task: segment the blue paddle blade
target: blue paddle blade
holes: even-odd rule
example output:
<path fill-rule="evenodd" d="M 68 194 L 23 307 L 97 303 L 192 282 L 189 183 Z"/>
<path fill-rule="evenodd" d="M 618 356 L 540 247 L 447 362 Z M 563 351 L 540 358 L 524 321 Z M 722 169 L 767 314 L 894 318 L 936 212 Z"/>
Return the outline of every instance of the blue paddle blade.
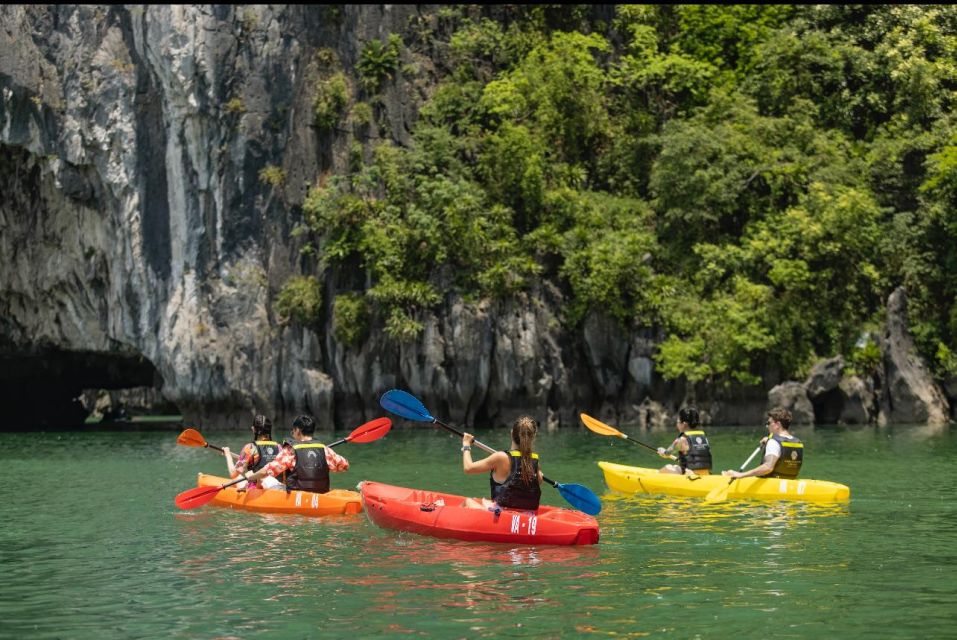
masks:
<path fill-rule="evenodd" d="M 407 419 L 415 421 L 434 422 L 435 418 L 431 415 L 423 404 L 414 396 L 402 390 L 394 389 L 388 391 L 381 396 L 379 401 L 382 408 L 390 412 Z"/>
<path fill-rule="evenodd" d="M 582 512 L 593 516 L 599 514 L 602 508 L 601 500 L 589 489 L 583 485 L 575 484 L 568 484 L 556 483 L 555 486 L 566 501 Z"/>

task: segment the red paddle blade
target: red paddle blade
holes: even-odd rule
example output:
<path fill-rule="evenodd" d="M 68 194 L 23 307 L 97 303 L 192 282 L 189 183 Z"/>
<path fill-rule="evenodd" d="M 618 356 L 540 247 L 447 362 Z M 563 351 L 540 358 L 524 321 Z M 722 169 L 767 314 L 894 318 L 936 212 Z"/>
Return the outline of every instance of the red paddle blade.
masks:
<path fill-rule="evenodd" d="M 367 443 L 379 439 L 388 433 L 392 425 L 391 419 L 384 417 L 380 417 L 364 424 L 353 430 L 344 440 L 355 443 Z"/>
<path fill-rule="evenodd" d="M 178 508 L 186 510 L 193 509 L 201 506 L 212 500 L 223 487 L 198 487 L 185 491 L 176 496 L 174 503 Z"/>
<path fill-rule="evenodd" d="M 186 446 L 197 447 L 206 447 L 207 443 L 201 434 L 196 429 L 189 428 L 182 432 L 177 439 L 177 444 Z"/>

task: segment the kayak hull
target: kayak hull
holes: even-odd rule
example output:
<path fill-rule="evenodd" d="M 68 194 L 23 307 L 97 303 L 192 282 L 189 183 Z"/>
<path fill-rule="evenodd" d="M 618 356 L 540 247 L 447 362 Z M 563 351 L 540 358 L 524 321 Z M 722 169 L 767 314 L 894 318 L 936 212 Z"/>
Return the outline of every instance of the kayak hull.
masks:
<path fill-rule="evenodd" d="M 678 474 L 663 474 L 656 469 L 628 466 L 603 461 L 598 463 L 604 474 L 606 484 L 610 489 L 624 493 L 661 494 L 694 497 L 704 497 L 714 489 L 728 485 L 728 499 L 784 500 L 829 503 L 849 502 L 851 490 L 845 485 L 828 481 L 799 479 L 791 480 L 776 478 L 757 478 L 753 477 L 738 479 L 729 485 L 730 478 L 719 475 L 700 476 L 696 479 Z"/>
<path fill-rule="evenodd" d="M 362 507 L 360 495 L 354 491 L 335 489 L 323 494 L 295 490 L 288 492 L 284 490 L 254 488 L 244 492 L 238 491 L 234 485 L 219 491 L 213 500 L 208 503 L 216 506 L 260 513 L 291 514 L 315 517 L 361 513 Z M 205 474 L 198 474 L 198 487 L 222 486 L 231 479 Z"/>
<path fill-rule="evenodd" d="M 540 506 L 537 511 L 499 509 L 498 513 L 488 510 L 463 506 L 466 498 L 458 495 L 399 487 L 376 482 L 362 481 L 359 488 L 366 514 L 376 526 L 440 538 L 474 541 L 538 545 L 589 545 L 598 543 L 599 529 L 596 519 L 581 512 L 549 506 Z"/>

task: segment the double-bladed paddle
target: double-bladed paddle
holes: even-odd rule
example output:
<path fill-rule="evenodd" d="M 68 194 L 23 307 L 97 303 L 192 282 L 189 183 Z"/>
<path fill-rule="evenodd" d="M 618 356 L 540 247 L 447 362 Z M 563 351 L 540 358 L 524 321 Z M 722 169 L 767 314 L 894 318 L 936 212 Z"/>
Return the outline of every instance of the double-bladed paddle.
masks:
<path fill-rule="evenodd" d="M 727 499 L 731 484 L 739 478 L 731 478 L 729 482 L 712 489 L 705 497 L 705 501 L 711 503 L 721 502 Z M 752 453 L 744 463 L 739 467 L 742 472 L 744 469 L 759 452 L 761 448 L 760 444 Z"/>
<path fill-rule="evenodd" d="M 588 429 L 598 434 L 612 436 L 627 440 L 652 451 L 662 457 L 677 461 L 677 457 L 673 455 L 663 455 L 658 452 L 657 448 L 639 441 L 616 429 L 586 414 L 582 413 L 580 417 L 582 421 Z"/>
<path fill-rule="evenodd" d="M 457 435 L 464 436 L 462 432 L 432 416 L 428 410 L 419 399 L 405 391 L 395 389 L 386 392 L 380 399 L 380 405 L 388 411 L 410 420 L 436 424 Z M 558 483 L 544 476 L 543 481 L 557 489 L 564 499 L 577 509 L 589 515 L 597 515 L 601 510 L 602 505 L 597 496 L 589 489 L 583 485 Z M 474 444 L 489 453 L 495 453 L 495 450 L 475 439 Z"/>
<path fill-rule="evenodd" d="M 661 457 L 675 461 L 678 459 L 676 456 L 667 454 L 660 454 L 656 448 L 637 440 L 618 430 L 586 414 L 582 413 L 580 417 L 582 421 L 588 429 L 598 434 L 612 436 L 621 438 L 641 446 L 652 451 Z M 692 480 L 698 480 L 701 476 L 689 470 L 688 477 Z"/>
<path fill-rule="evenodd" d="M 349 435 L 326 446 L 331 448 L 346 442 L 359 443 L 368 443 L 383 437 L 391 429 L 392 423 L 388 417 L 381 417 L 363 424 L 352 431 Z M 175 504 L 178 508 L 186 510 L 193 509 L 203 505 L 212 500 L 218 492 L 225 488 L 246 481 L 242 476 L 232 481 L 216 487 L 197 487 L 183 492 L 176 496 Z M 198 445 L 186 445 L 190 446 L 200 446 Z"/>

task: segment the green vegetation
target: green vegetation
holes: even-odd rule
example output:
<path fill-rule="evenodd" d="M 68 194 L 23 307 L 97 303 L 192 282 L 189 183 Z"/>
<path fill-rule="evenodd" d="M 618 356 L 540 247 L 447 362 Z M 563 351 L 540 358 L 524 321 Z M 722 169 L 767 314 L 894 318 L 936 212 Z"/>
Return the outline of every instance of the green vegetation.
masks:
<path fill-rule="evenodd" d="M 336 296 L 333 306 L 333 333 L 336 339 L 346 345 L 355 345 L 361 342 L 367 334 L 369 329 L 369 303 L 363 294 L 356 293 L 345 293 Z"/>
<path fill-rule="evenodd" d="M 259 171 L 259 180 L 268 184 L 275 188 L 281 187 L 285 180 L 286 174 L 285 170 L 275 165 L 267 165 Z"/>
<path fill-rule="evenodd" d="M 347 81 L 343 73 L 339 72 L 319 82 L 314 107 L 316 125 L 322 130 L 328 131 L 334 128 L 341 120 L 349 101 L 349 91 Z"/>
<path fill-rule="evenodd" d="M 365 44 L 361 53 L 357 66 L 363 85 L 369 93 L 374 93 L 386 78 L 392 78 L 394 73 L 398 68 L 402 43 L 401 38 L 395 34 L 391 34 L 385 42 L 378 40 L 372 40 Z"/>
<path fill-rule="evenodd" d="M 319 282 L 316 278 L 307 276 L 295 276 L 289 280 L 278 294 L 275 305 L 276 311 L 283 322 L 294 322 L 300 325 L 313 325 L 318 323 L 321 309 L 322 296 Z"/>
<path fill-rule="evenodd" d="M 957 9 L 949 6 L 622 5 L 610 25 L 591 20 L 588 6 L 512 8 L 508 26 L 449 10 L 440 19 L 455 27 L 441 49 L 444 75 L 422 108 L 408 148 L 384 144 L 351 155 L 349 175 L 336 176 L 312 190 L 303 206 L 306 234 L 320 268 L 363 273 L 348 290 L 362 290 L 369 321 L 397 339 L 413 339 L 421 329 L 421 315 L 449 289 L 470 298 L 513 296 L 539 279 L 555 283 L 568 295 L 563 321 L 572 326 L 593 310 L 611 315 L 627 326 L 655 326 L 666 331 L 656 365 L 663 376 L 751 384 L 770 364 L 786 375 L 801 375 L 816 358 L 842 354 L 855 371 L 873 369 L 878 349 L 869 336 L 882 318 L 888 293 L 903 283 L 910 296 L 910 321 L 918 346 L 940 375 L 957 374 L 957 88 Z M 369 93 L 398 70 L 401 40 L 368 42 L 357 67 Z M 354 294 L 337 314 L 358 313 Z"/>
<path fill-rule="evenodd" d="M 231 115 L 236 114 L 241 115 L 246 112 L 246 108 L 242 99 L 238 97 L 234 97 L 224 104 L 224 112 Z"/>

